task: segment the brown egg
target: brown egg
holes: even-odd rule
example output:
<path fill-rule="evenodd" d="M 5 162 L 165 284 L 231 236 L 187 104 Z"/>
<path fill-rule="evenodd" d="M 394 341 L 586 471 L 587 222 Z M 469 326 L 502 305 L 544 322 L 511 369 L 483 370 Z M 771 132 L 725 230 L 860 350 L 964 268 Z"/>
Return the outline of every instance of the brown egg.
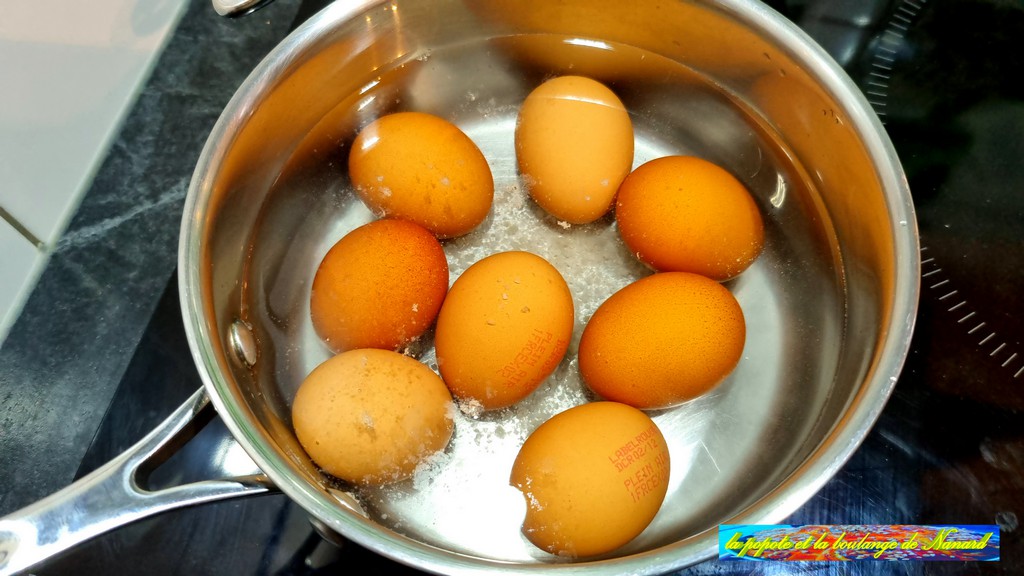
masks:
<path fill-rule="evenodd" d="M 514 251 L 494 254 L 474 263 L 453 284 L 439 314 L 435 334 L 435 348 L 440 374 L 453 394 L 460 400 L 476 402 L 484 409 L 495 409 L 511 405 L 533 392 L 555 369 L 566 353 L 574 324 L 574 313 L 571 293 L 560 273 L 544 259 L 532 253 Z"/>
<path fill-rule="evenodd" d="M 619 185 L 632 167 L 634 149 L 632 122 L 623 104 L 611 90 L 597 81 L 582 76 L 563 76 L 549 80 L 532 91 L 525 100 L 519 113 L 515 134 L 515 145 L 518 164 L 532 198 L 546 211 L 560 220 L 579 224 L 593 222 L 608 212 Z"/>
<path fill-rule="evenodd" d="M 412 221 L 428 229 L 440 238 L 460 236 L 472 230 L 484 220 L 491 207 L 494 189 L 492 174 L 484 156 L 472 140 L 455 125 L 437 116 L 418 112 L 401 112 L 379 118 L 362 129 L 353 142 L 348 162 L 350 178 L 359 196 L 369 208 L 378 214 Z"/>
<path fill-rule="evenodd" d="M 336 351 L 367 347 L 396 350 L 417 338 L 433 324 L 447 292 L 449 277 L 447 259 L 439 242 L 429 231 L 414 223 L 392 219 L 383 219 L 361 226 L 340 239 L 323 258 L 314 278 L 310 302 L 313 325 L 317 333 L 330 348 Z"/>
<path fill-rule="evenodd" d="M 578 406 L 557 414 L 535 430 L 524 443 L 514 463 L 510 483 L 524 493 L 528 505 L 522 532 L 533 544 L 553 554 L 570 557 L 587 557 L 611 552 L 632 540 L 646 528 L 660 509 L 667 491 L 670 467 L 668 446 L 656 424 L 641 411 L 621 403 L 597 402 Z"/>
<path fill-rule="evenodd" d="M 746 269 L 762 251 L 764 240 L 764 228 L 760 211 L 747 189 L 730 173 L 716 165 L 700 158 L 687 156 L 668 156 L 646 162 L 628 175 L 619 189 L 616 205 L 616 218 L 620 233 L 625 243 L 642 261 L 658 271 L 677 271 L 698 273 L 720 281 L 734 277 Z"/>
<path fill-rule="evenodd" d="M 597 309 L 586 325 L 580 341 L 578 357 L 581 376 L 591 389 L 605 399 L 625 403 L 641 409 L 654 409 L 670 407 L 703 394 L 723 380 L 737 365 L 742 355 L 746 332 L 742 309 L 730 291 L 716 281 L 700 275 L 682 272 L 664 272 L 642 278 L 612 295 Z"/>
<path fill-rule="evenodd" d="M 314 462 L 326 472 L 340 479 L 359 484 L 385 484 L 408 478 L 422 462 L 446 447 L 453 433 L 453 406 L 450 394 L 437 374 L 421 363 L 397 352 L 375 349 L 357 349 L 336 355 L 313 370 L 301 384 L 292 407 L 293 425 L 299 441 Z"/>

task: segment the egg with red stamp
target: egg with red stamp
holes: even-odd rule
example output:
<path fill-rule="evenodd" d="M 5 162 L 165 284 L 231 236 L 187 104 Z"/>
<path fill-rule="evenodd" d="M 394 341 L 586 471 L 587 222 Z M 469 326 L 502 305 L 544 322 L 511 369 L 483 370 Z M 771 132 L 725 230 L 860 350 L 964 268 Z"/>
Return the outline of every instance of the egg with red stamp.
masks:
<path fill-rule="evenodd" d="M 453 284 L 439 314 L 435 331 L 435 348 L 440 374 L 456 398 L 463 402 L 477 404 L 485 410 L 503 408 L 520 401 L 534 391 L 555 369 L 566 354 L 574 325 L 573 296 L 559 271 L 542 257 L 524 251 L 510 251 L 493 254 L 478 261 L 465 270 Z"/>
<path fill-rule="evenodd" d="M 655 422 L 639 409 L 615 402 L 594 402 L 577 406 L 556 414 L 531 433 L 521 448 L 513 464 L 510 483 L 521 491 L 526 499 L 527 511 L 522 527 L 523 534 L 530 542 L 549 553 L 570 558 L 584 558 L 614 551 L 637 537 L 651 522 L 659 511 L 668 489 L 670 461 L 668 444 Z"/>

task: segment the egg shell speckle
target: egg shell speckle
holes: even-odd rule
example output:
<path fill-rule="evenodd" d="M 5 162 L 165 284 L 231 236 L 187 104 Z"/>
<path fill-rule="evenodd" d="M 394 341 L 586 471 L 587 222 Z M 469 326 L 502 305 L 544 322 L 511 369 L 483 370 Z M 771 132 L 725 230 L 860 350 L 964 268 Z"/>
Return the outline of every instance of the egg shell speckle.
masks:
<path fill-rule="evenodd" d="M 310 300 L 311 316 L 316 333 L 335 352 L 367 347 L 396 350 L 421 336 L 434 322 L 448 289 L 448 267 L 446 255 L 440 243 L 429 231 L 414 223 L 392 219 L 372 221 L 348 233 L 328 251 L 318 268 L 313 281 Z"/>
<path fill-rule="evenodd" d="M 540 256 L 524 251 L 509 251 L 491 255 L 470 266 L 453 284 L 439 314 L 435 334 L 435 347 L 439 371 L 454 396 L 460 400 L 478 403 L 485 410 L 506 407 L 526 397 L 552 373 L 565 355 L 571 338 L 574 322 L 572 294 L 558 270 Z"/>
<path fill-rule="evenodd" d="M 587 385 L 603 398 L 625 403 L 641 409 L 659 409 L 676 405 L 705 393 L 723 380 L 739 363 L 745 342 L 746 326 L 742 309 L 730 291 L 718 282 L 697 274 L 681 272 L 666 272 L 651 275 L 628 285 L 611 296 L 598 308 L 588 322 L 581 337 L 578 356 L 580 372 Z"/>
<path fill-rule="evenodd" d="M 490 211 L 494 192 L 493 177 L 485 157 L 473 141 L 455 125 L 440 117 L 420 112 L 399 112 L 378 118 L 361 130 L 353 142 L 348 158 L 349 176 L 358 195 L 375 214 L 412 221 L 431 231 L 439 238 L 455 237 L 468 233 L 482 222 Z"/>
<path fill-rule="evenodd" d="M 300 443 L 315 463 L 326 472 L 340 479 L 358 484 L 385 484 L 409 478 L 420 464 L 446 447 L 454 431 L 452 415 L 453 405 L 450 394 L 437 374 L 420 362 L 396 352 L 376 349 L 356 349 L 339 354 L 321 364 L 308 375 L 299 388 L 292 406 L 293 425 Z"/>
<path fill-rule="evenodd" d="M 616 221 L 623 240 L 639 259 L 657 271 L 677 271 L 698 273 L 720 281 L 732 278 L 746 270 L 761 253 L 764 243 L 764 223 L 758 207 L 746 187 L 726 170 L 706 160 L 691 156 L 665 156 L 644 163 L 628 175 L 619 188 L 616 203 Z"/>

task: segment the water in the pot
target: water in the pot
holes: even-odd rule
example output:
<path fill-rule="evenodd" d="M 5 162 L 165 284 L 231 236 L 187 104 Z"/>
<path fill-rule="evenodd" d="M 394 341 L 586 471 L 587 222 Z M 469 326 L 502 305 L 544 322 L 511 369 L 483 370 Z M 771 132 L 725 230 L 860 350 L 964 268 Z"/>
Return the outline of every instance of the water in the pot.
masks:
<path fill-rule="evenodd" d="M 560 271 L 571 289 L 575 307 L 575 330 L 567 355 L 553 375 L 531 396 L 510 408 L 486 413 L 458 413 L 451 445 L 410 481 L 384 487 L 351 489 L 369 515 L 383 525 L 424 542 L 474 555 L 504 560 L 547 558 L 518 532 L 525 508 L 522 496 L 508 484 L 512 461 L 527 435 L 549 416 L 593 398 L 580 379 L 576 358 L 579 337 L 592 313 L 613 292 L 651 272 L 622 245 L 612 215 L 586 225 L 566 225 L 545 213 L 529 197 L 517 171 L 513 138 L 519 106 L 531 89 L 552 76 L 570 74 L 590 76 L 612 88 L 629 110 L 635 130 L 634 167 L 659 156 L 693 154 L 725 167 L 749 188 L 762 212 L 766 228 L 765 250 L 753 266 L 727 284 L 743 308 L 748 331 L 743 356 L 734 373 L 708 394 L 677 407 L 650 414 L 669 441 L 672 465 L 668 497 L 649 529 L 627 546 L 627 551 L 647 549 L 716 527 L 713 520 L 750 505 L 750 496 L 786 473 L 787 456 L 804 449 L 803 440 L 813 420 L 790 417 L 823 402 L 829 391 L 813 383 L 831 381 L 843 335 L 844 284 L 830 225 L 802 169 L 764 121 L 744 104 L 683 65 L 637 49 L 570 37 L 523 35 L 471 42 L 407 55 L 368 76 L 362 91 L 343 100 L 311 131 L 275 183 L 254 238 L 242 314 L 260 339 L 261 351 L 256 371 L 263 396 L 281 399 L 277 417 L 288 423 L 287 406 L 304 376 L 331 354 L 314 332 L 309 317 L 309 290 L 319 261 L 337 239 L 375 216 L 353 194 L 345 173 L 348 147 L 360 127 L 379 115 L 402 110 L 428 111 L 453 121 L 481 148 L 492 170 L 495 186 L 492 212 L 473 233 L 443 242 L 453 282 L 471 263 L 497 251 L 526 250 L 544 257 Z M 409 351 L 436 370 L 429 333 Z"/>

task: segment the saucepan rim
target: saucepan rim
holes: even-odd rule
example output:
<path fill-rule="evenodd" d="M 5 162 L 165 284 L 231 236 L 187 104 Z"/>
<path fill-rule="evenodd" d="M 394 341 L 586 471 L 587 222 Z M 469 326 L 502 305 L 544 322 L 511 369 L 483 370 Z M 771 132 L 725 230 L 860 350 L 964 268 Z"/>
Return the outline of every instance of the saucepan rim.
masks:
<path fill-rule="evenodd" d="M 350 19 L 387 0 L 363 0 L 356 2 L 335 2 L 296 29 L 259 64 L 232 98 L 213 129 L 199 159 L 185 203 L 179 247 L 179 285 L 185 329 L 192 354 L 210 398 L 231 433 L 272 481 L 302 508 L 356 543 L 404 563 L 437 573 L 532 573 L 551 570 L 567 573 L 660 573 L 712 557 L 717 551 L 717 537 L 712 529 L 651 551 L 613 559 L 576 563 L 516 564 L 462 555 L 411 540 L 355 514 L 345 514 L 306 478 L 292 472 L 282 456 L 264 438 L 259 426 L 250 421 L 242 400 L 222 372 L 225 361 L 217 346 L 220 336 L 211 332 L 210 309 L 203 296 L 209 289 L 203 276 L 204 234 L 210 220 L 207 211 L 212 192 L 211 176 L 241 125 L 272 86 L 272 81 L 287 71 L 298 54 L 330 32 L 334 25 Z M 817 81 L 822 89 L 846 107 L 844 111 L 876 169 L 885 195 L 884 202 L 889 214 L 895 266 L 889 325 L 884 329 L 865 382 L 827 438 L 787 480 L 735 517 L 736 523 L 776 523 L 795 511 L 835 475 L 860 445 L 879 416 L 894 387 L 908 353 L 915 321 L 920 290 L 919 242 L 911 193 L 895 150 L 881 122 L 855 84 L 829 55 L 794 24 L 758 1 L 715 0 L 715 8 L 772 39 Z"/>

